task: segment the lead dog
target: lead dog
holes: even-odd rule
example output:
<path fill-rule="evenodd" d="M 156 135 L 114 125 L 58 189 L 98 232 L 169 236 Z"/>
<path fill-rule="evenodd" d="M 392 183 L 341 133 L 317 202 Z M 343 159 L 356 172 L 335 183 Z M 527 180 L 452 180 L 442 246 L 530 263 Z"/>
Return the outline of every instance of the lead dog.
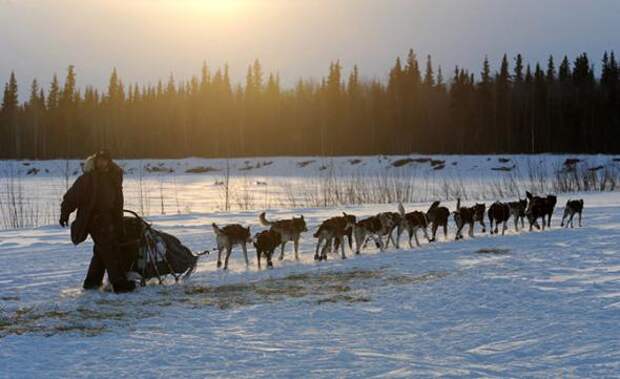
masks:
<path fill-rule="evenodd" d="M 213 222 L 212 226 L 216 235 L 216 239 L 218 252 L 217 268 L 221 267 L 221 255 L 222 251 L 226 252 L 224 267 L 227 271 L 229 258 L 233 247 L 237 246 L 241 246 L 244 254 L 246 265 L 249 265 L 249 263 L 246 244 L 252 242 L 250 231 L 249 227 L 245 228 L 238 224 L 227 225 L 222 228 L 218 227 L 219 226 Z"/>
<path fill-rule="evenodd" d="M 469 225 L 469 236 L 474 238 L 474 224 L 477 220 L 481 224 L 483 234 L 485 231 L 486 227 L 484 223 L 484 215 L 486 207 L 484 203 L 480 204 L 476 204 L 472 207 L 461 207 L 461 202 L 459 197 L 457 200 L 457 210 L 453 214 L 457 230 L 455 239 L 458 240 L 463 238 L 462 232 L 465 225 Z"/>
<path fill-rule="evenodd" d="M 355 224 L 356 220 L 355 216 L 344 213 L 342 217 L 329 219 L 322 223 L 317 231 L 313 236 L 318 239 L 314 259 L 319 261 L 327 259 L 327 250 L 333 245 L 333 241 L 337 241 L 341 251 L 341 255 L 342 259 L 346 259 L 344 243 L 344 238 L 348 230 L 352 230 Z M 321 254 L 319 254 L 319 249 L 321 249 Z"/>
<path fill-rule="evenodd" d="M 300 218 L 293 217 L 292 219 L 283 220 L 269 221 L 266 219 L 265 212 L 262 212 L 259 216 L 259 221 L 264 226 L 270 226 L 272 230 L 277 231 L 282 237 L 280 260 L 284 259 L 284 252 L 285 246 L 288 241 L 292 241 L 294 244 L 295 259 L 299 259 L 298 253 L 301 234 L 308 231 L 303 214 Z"/>
<path fill-rule="evenodd" d="M 419 247 L 420 245 L 417 234 L 418 229 L 422 229 L 425 237 L 428 241 L 430 239 L 427 232 L 428 221 L 424 212 L 416 211 L 406 213 L 404 208 L 402 204 L 399 204 L 399 212 L 401 216 L 401 222 L 398 226 L 397 233 L 397 242 L 400 242 L 400 237 L 403 231 L 407 230 L 409 238 L 409 247 L 412 248 L 412 237 L 414 237 L 417 246 Z"/>
<path fill-rule="evenodd" d="M 582 214 L 584 202 L 582 198 L 579 200 L 568 200 L 564 210 L 564 214 L 562 219 L 561 226 L 564 226 L 564 221 L 568 216 L 568 220 L 566 224 L 566 228 L 570 224 L 571 228 L 573 228 L 573 218 L 575 214 L 578 214 L 579 219 L 578 217 L 579 227 L 583 226 L 581 222 L 582 218 Z"/>

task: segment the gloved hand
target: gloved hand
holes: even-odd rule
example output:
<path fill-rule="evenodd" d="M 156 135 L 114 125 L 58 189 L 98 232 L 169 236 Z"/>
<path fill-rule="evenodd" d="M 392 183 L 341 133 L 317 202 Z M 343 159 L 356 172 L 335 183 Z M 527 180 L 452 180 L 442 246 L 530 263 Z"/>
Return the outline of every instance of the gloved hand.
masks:
<path fill-rule="evenodd" d="M 59 223 L 61 227 L 65 227 L 69 225 L 69 216 L 67 215 L 61 215 L 59 222 Z"/>

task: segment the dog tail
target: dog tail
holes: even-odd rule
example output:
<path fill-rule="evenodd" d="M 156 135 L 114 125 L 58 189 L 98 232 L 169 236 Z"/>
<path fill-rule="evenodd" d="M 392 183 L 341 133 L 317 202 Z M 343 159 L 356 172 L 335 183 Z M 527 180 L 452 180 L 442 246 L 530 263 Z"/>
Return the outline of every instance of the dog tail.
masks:
<path fill-rule="evenodd" d="M 405 217 L 406 214 L 405 209 L 402 203 L 403 202 L 399 202 L 398 207 L 399 215 L 400 213 L 401 217 Z"/>
<path fill-rule="evenodd" d="M 271 226 L 273 223 L 267 220 L 266 217 L 265 212 L 262 212 L 259 216 L 259 220 L 261 224 L 261 225 L 266 226 Z"/>
<path fill-rule="evenodd" d="M 216 235 L 224 235 L 224 232 L 216 223 L 212 223 L 212 226 Z"/>
<path fill-rule="evenodd" d="M 462 207 L 460 207 L 461 201 L 461 199 L 459 198 L 457 198 L 457 203 L 456 207 L 457 211 Z"/>
<path fill-rule="evenodd" d="M 318 238 L 323 229 L 324 225 L 322 223 L 317 230 L 313 235 L 314 238 Z"/>

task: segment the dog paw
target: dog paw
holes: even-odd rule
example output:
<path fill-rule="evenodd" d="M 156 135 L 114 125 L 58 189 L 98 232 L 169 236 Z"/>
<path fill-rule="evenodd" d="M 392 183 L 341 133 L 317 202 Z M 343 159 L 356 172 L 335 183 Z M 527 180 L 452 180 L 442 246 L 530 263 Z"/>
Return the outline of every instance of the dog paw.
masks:
<path fill-rule="evenodd" d="M 222 262 L 220 261 L 218 261 L 217 264 L 217 268 L 220 268 L 222 266 Z"/>

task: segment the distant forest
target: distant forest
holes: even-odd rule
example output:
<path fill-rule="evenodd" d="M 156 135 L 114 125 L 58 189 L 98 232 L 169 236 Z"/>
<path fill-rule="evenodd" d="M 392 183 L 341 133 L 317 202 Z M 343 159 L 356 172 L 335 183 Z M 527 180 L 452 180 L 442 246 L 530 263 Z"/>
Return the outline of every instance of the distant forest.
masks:
<path fill-rule="evenodd" d="M 511 59 L 505 55 L 495 70 L 485 57 L 482 71 L 477 75 L 459 66 L 447 74 L 434 66 L 429 55 L 421 65 L 411 50 L 404 62 L 397 58 L 386 81 L 361 79 L 356 65 L 345 78 L 340 62 L 330 64 L 328 75 L 320 80 L 300 80 L 291 88 L 282 88 L 277 74 L 264 73 L 259 60 L 249 66 L 244 84 L 232 85 L 227 66 L 213 71 L 204 65 L 199 75 L 188 81 L 170 80 L 152 85 L 126 85 L 115 70 L 111 73 L 107 90 L 103 93 L 92 87 L 76 88 L 76 71 L 69 65 L 63 83 L 55 75 L 48 90 L 41 89 L 36 79 L 31 84 L 29 100 L 19 104 L 17 81 L 13 72 L 5 86 L 0 113 L 0 158 L 41 159 L 82 157 L 102 147 L 108 148 L 115 157 L 134 158 L 218 157 L 284 155 L 345 155 L 427 153 L 538 153 L 547 152 L 594 153 L 620 153 L 620 74 L 614 53 L 605 53 L 599 67 L 585 53 L 572 60 L 565 56 L 557 65 L 552 55 L 545 64 L 526 65 L 521 54 Z"/>

